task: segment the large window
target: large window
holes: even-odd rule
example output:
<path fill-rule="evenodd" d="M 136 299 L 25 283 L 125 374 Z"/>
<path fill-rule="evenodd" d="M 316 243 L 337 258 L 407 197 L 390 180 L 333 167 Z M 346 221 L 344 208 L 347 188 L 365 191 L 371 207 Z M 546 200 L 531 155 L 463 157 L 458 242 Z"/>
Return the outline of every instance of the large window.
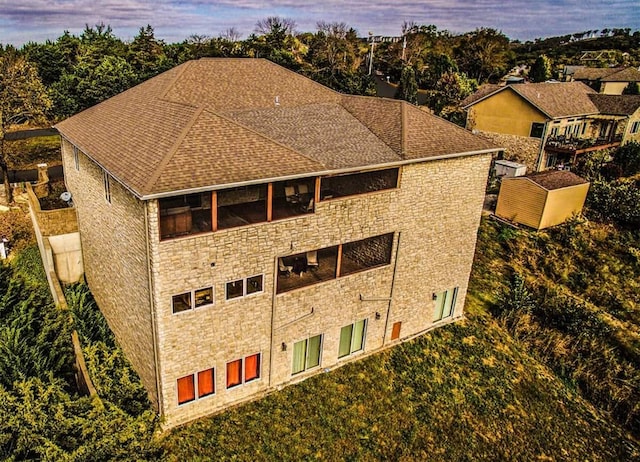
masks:
<path fill-rule="evenodd" d="M 227 388 L 232 388 L 248 382 L 256 380 L 260 378 L 261 356 L 259 353 L 247 357 L 229 362 L 226 366 L 226 370 L 227 374 L 226 379 L 226 384 Z"/>
<path fill-rule="evenodd" d="M 634 121 L 631 126 L 630 132 L 631 134 L 635 134 L 639 132 L 640 130 L 640 121 Z"/>
<path fill-rule="evenodd" d="M 178 404 L 183 404 L 211 395 L 215 394 L 215 372 L 214 367 L 206 370 L 198 372 L 197 374 L 191 374 L 177 379 Z"/>
<path fill-rule="evenodd" d="M 162 239 L 210 231 L 212 230 L 211 199 L 211 192 L 204 193 L 185 195 L 162 199 L 159 200 L 160 216 L 160 231 Z"/>
<path fill-rule="evenodd" d="M 268 185 L 264 184 L 223 190 L 217 192 L 217 223 L 218 229 L 225 229 L 248 225 L 267 221 L 267 197 Z"/>
<path fill-rule="evenodd" d="M 321 178 L 321 184 L 320 199 L 322 200 L 367 193 L 383 190 L 396 188 L 398 184 L 399 168 L 390 169 L 325 177 Z"/>
<path fill-rule="evenodd" d="M 213 287 L 205 287 L 207 288 L 202 288 L 172 296 L 172 310 L 174 314 L 185 311 L 213 304 Z"/>
<path fill-rule="evenodd" d="M 362 351 L 364 347 L 366 328 L 366 319 L 364 319 L 342 328 L 340 334 L 340 338 L 338 358 L 341 358 L 352 354 L 358 351 Z"/>
<path fill-rule="evenodd" d="M 277 293 L 281 293 L 374 268 L 389 265 L 391 261 L 394 233 L 386 234 L 327 248 L 309 251 L 302 253 L 278 258 Z"/>
<path fill-rule="evenodd" d="M 446 290 L 442 292 L 434 293 L 435 310 L 434 313 L 434 322 L 452 316 L 454 312 L 458 289 L 457 287 L 452 289 Z"/>
<path fill-rule="evenodd" d="M 530 137 L 541 138 L 542 138 L 543 133 L 545 124 L 543 123 L 539 123 L 533 122 L 531 127 L 530 136 Z"/>
<path fill-rule="evenodd" d="M 294 346 L 293 351 L 292 374 L 296 374 L 320 365 L 320 361 L 322 342 L 322 335 L 318 335 L 295 343 Z"/>

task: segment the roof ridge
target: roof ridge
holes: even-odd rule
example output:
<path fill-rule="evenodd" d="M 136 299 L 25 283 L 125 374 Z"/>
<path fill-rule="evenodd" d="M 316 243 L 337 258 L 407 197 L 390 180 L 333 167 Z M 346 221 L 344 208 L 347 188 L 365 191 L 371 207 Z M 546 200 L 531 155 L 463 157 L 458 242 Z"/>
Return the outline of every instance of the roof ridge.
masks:
<path fill-rule="evenodd" d="M 222 113 L 216 112 L 210 109 L 204 109 L 204 111 L 221 118 L 263 138 L 300 156 L 306 159 L 316 163 L 323 167 L 327 167 L 323 163 L 318 160 L 307 155 L 302 153 L 296 149 L 270 137 L 263 133 L 253 128 L 239 122 L 233 119 L 228 117 Z M 256 110 L 266 110 L 266 108 L 262 109 L 253 109 Z"/>
<path fill-rule="evenodd" d="M 338 97 L 343 94 L 335 90 L 316 81 L 310 77 L 294 71 L 269 60 L 265 58 L 247 58 L 250 59 L 254 59 L 263 61 L 269 65 L 277 67 L 278 69 L 286 71 L 288 73 L 295 75 L 296 77 L 305 79 L 309 81 L 316 86 L 318 86 L 324 91 L 328 93 L 332 93 Z M 238 59 L 248 59 L 246 58 L 235 58 Z"/>
<path fill-rule="evenodd" d="M 358 118 L 354 113 L 344 106 L 342 101 L 338 104 L 354 118 L 374 136 L 402 159 L 404 158 L 404 144 L 402 130 L 402 119 L 401 122 L 401 148 L 399 153 L 392 146 L 379 136 L 367 125 Z M 363 95 L 358 95 L 342 94 L 342 98 L 348 98 L 371 99 L 371 98 L 382 101 L 386 103 L 399 105 L 402 113 L 402 102 L 403 101 L 385 97 L 378 97 Z"/>
<path fill-rule="evenodd" d="M 145 192 L 151 189 L 154 184 L 155 184 L 162 173 L 162 171 L 174 156 L 179 146 L 185 138 L 197 119 L 204 110 L 204 106 L 200 106 L 194 113 L 173 144 L 167 153 L 162 159 L 144 187 Z"/>
<path fill-rule="evenodd" d="M 185 73 L 188 68 L 192 66 L 194 60 L 191 60 L 184 63 L 179 67 L 183 67 L 176 74 L 172 80 L 167 84 L 166 88 L 158 98 L 160 100 L 170 102 L 175 102 L 167 98 L 168 93 L 179 78 Z M 184 103 L 180 103 L 186 106 L 192 106 Z"/>

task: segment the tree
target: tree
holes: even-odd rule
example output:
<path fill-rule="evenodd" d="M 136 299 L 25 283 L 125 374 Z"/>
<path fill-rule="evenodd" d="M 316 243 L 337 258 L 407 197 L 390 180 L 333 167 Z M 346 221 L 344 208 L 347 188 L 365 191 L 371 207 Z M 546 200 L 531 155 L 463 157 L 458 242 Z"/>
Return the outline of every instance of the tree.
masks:
<path fill-rule="evenodd" d="M 463 35 L 460 39 L 459 44 L 455 50 L 455 56 L 460 70 L 464 72 L 470 77 L 476 79 L 479 83 L 483 83 L 501 76 L 506 70 L 513 53 L 509 49 L 509 39 L 503 34 L 495 29 L 487 28 L 480 28 L 473 32 Z"/>
<path fill-rule="evenodd" d="M 413 104 L 417 104 L 418 100 L 417 101 L 418 88 L 416 80 L 415 71 L 412 66 L 405 66 L 402 71 L 400 80 L 395 97 L 409 102 Z"/>
<path fill-rule="evenodd" d="M 640 95 L 640 87 L 638 83 L 639 82 L 630 82 L 623 90 L 622 94 L 625 95 Z"/>
<path fill-rule="evenodd" d="M 165 55 L 163 49 L 164 45 L 162 41 L 156 39 L 154 35 L 154 30 L 149 24 L 144 28 L 140 28 L 138 35 L 135 36 L 133 41 L 129 47 L 129 61 L 138 75 L 138 81 L 143 81 L 158 74 L 163 71 L 169 69 L 172 65 Z"/>
<path fill-rule="evenodd" d="M 51 102 L 35 68 L 23 58 L 7 55 L 0 57 L 0 167 L 2 171 L 7 201 L 11 203 L 13 198 L 8 176 L 8 168 L 4 152 L 5 135 L 10 126 L 23 123 L 32 120 L 37 120 L 44 117 L 45 111 L 50 107 Z"/>
<path fill-rule="evenodd" d="M 282 18 L 277 16 L 273 16 L 257 21 L 255 28 L 255 32 L 264 36 L 268 45 L 274 50 L 281 50 L 285 49 L 287 38 L 293 35 L 296 25 L 295 20 L 288 18 Z"/>
<path fill-rule="evenodd" d="M 544 82 L 548 80 L 552 75 L 551 68 L 551 62 L 546 55 L 542 54 L 536 60 L 532 66 L 530 70 L 529 75 L 530 79 L 534 82 Z"/>

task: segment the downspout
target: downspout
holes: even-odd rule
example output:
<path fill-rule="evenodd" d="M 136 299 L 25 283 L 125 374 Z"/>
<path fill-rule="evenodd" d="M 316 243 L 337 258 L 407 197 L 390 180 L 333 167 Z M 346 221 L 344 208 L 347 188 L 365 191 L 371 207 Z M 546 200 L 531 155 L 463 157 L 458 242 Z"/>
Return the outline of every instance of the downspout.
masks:
<path fill-rule="evenodd" d="M 276 295 L 277 288 L 278 266 L 278 257 L 276 257 L 274 264 L 274 273 L 272 296 L 271 326 L 270 343 L 269 375 L 268 384 L 268 388 L 271 388 L 272 384 L 272 380 L 274 359 L 275 349 L 273 344 L 275 332 L 275 319 Z"/>
<path fill-rule="evenodd" d="M 145 236 L 147 256 L 148 281 L 149 285 L 149 297 L 151 322 L 152 326 L 153 346 L 154 364 L 156 383 L 156 393 L 158 401 L 158 413 L 161 414 L 162 406 L 163 402 L 161 390 L 160 375 L 160 369 L 158 355 L 158 337 L 157 333 L 155 312 L 153 292 L 154 285 L 153 282 L 153 273 L 151 267 L 150 233 L 148 214 L 148 201 L 144 201 L 145 231 Z"/>
<path fill-rule="evenodd" d="M 384 346 L 386 342 L 386 336 L 388 328 L 389 321 L 392 303 L 395 284 L 400 247 L 400 243 L 401 233 L 399 230 L 398 237 L 396 247 L 396 253 L 394 261 L 393 274 L 392 276 L 391 287 L 385 323 L 382 346 Z"/>
<path fill-rule="evenodd" d="M 537 172 L 541 171 L 543 155 L 544 150 L 545 146 L 548 128 L 550 121 L 551 123 L 551 118 L 545 121 L 545 123 L 541 139 L 541 142 L 536 165 L 536 172 Z"/>

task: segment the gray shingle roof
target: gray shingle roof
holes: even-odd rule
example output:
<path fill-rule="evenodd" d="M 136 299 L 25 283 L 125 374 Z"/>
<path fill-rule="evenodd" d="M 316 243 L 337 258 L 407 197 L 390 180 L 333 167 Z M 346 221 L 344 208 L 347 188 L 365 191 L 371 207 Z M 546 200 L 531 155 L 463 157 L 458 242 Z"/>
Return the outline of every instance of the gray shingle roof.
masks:
<path fill-rule="evenodd" d="M 147 197 L 198 188 L 215 188 L 236 183 L 305 175 L 348 168 L 371 167 L 381 164 L 446 155 L 464 155 L 472 152 L 497 150 L 495 146 L 463 129 L 431 115 L 408 103 L 380 98 L 342 95 L 300 75 L 262 59 L 206 59 L 185 63 L 59 123 L 56 127 L 60 133 L 139 197 Z"/>

